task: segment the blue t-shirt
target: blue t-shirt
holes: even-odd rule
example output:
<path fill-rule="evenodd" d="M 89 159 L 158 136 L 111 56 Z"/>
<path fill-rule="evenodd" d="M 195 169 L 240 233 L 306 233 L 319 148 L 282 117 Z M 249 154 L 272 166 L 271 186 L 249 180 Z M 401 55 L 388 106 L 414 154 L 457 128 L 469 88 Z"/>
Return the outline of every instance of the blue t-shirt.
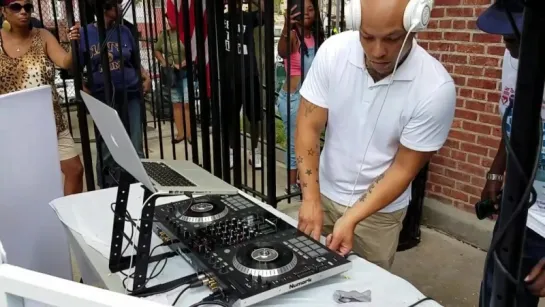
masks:
<path fill-rule="evenodd" d="M 110 66 L 111 78 L 115 91 L 139 92 L 139 77 L 136 69 L 134 52 L 136 52 L 135 41 L 130 30 L 126 26 L 122 25 L 106 31 L 106 42 Z M 100 47 L 98 29 L 94 24 L 87 25 L 88 41 L 89 50 L 87 51 L 84 30 L 80 30 L 81 39 L 80 42 L 80 60 L 82 65 L 85 65 L 85 60 L 84 53 L 89 53 L 91 60 L 92 84 L 89 84 L 89 88 L 94 95 L 100 95 L 104 93 L 104 76 L 102 70 L 102 64 L 100 54 Z M 120 32 L 121 40 L 119 40 L 117 31 L 118 27 Z M 123 71 L 121 68 L 121 61 L 123 61 Z"/>

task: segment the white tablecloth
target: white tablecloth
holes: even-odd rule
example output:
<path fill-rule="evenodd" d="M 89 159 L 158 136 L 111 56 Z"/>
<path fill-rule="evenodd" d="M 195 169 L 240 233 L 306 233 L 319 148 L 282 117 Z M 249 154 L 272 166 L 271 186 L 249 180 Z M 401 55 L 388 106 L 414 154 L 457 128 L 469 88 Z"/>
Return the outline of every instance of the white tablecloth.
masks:
<path fill-rule="evenodd" d="M 310 306 L 314 307 L 323 306 L 336 306 L 332 295 L 337 290 L 350 291 L 354 290 L 362 292 L 367 290 L 371 290 L 372 303 L 347 303 L 338 306 L 395 306 L 406 307 L 425 297 L 416 288 L 406 281 L 358 257 L 354 256 L 350 259 L 354 265 L 351 270 L 341 275 L 327 279 L 297 290 L 262 302 L 259 306 Z M 117 189 L 113 188 L 59 198 L 51 203 L 59 218 L 71 231 L 83 237 L 85 243 L 101 254 L 106 260 L 109 255 L 113 218 L 111 203 L 115 201 Z M 169 259 L 166 267 L 160 275 L 149 282 L 148 287 L 194 273 L 193 269 L 180 257 L 174 257 Z M 128 204 L 128 210 L 133 218 L 140 218 L 140 211 L 143 200 L 143 190 L 136 184 L 131 186 Z M 187 306 L 197 302 L 209 294 L 209 290 L 203 287 L 186 291 L 176 305 L 180 306 Z M 169 293 L 147 298 L 154 301 L 170 305 L 180 289 L 178 289 Z M 295 226 L 297 221 L 271 207 L 263 204 L 262 206 Z M 177 196 L 169 198 L 159 198 L 158 204 L 180 200 L 184 196 Z M 441 306 L 435 302 L 427 301 L 420 304 L 419 307 Z M 160 244 L 159 239 L 154 236 L 151 247 Z M 125 232 L 130 235 L 130 224 L 126 222 Z M 168 251 L 167 247 L 159 247 L 157 253 Z M 133 248 L 129 247 L 126 254 L 133 253 Z M 118 272 L 120 284 L 123 277 Z M 151 272 L 152 264 L 147 272 Z M 118 291 L 123 288 L 117 287 Z"/>

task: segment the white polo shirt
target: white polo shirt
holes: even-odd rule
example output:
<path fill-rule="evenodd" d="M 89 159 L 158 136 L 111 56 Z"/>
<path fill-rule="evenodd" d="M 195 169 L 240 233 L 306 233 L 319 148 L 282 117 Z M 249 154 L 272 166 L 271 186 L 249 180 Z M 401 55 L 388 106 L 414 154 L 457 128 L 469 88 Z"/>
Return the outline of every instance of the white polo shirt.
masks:
<path fill-rule="evenodd" d="M 319 176 L 321 194 L 342 205 L 350 206 L 355 203 L 374 180 L 388 169 L 392 163 L 400 144 L 413 150 L 424 152 L 432 152 L 441 148 L 446 139 L 453 120 L 456 101 L 456 92 L 454 82 L 448 73 L 440 63 L 414 42 L 411 52 L 395 73 L 394 80 L 385 99 L 389 77 L 375 83 L 364 66 L 364 54 L 357 31 L 347 31 L 331 37 L 321 45 L 300 91 L 301 95 L 310 102 L 328 110 L 328 120 L 323 151 L 321 155 Z M 380 212 L 392 212 L 405 208 L 409 204 L 411 188 L 410 186 L 401 196 Z M 360 168 L 361 172 L 358 178 L 354 194 L 351 199 L 353 187 Z"/>

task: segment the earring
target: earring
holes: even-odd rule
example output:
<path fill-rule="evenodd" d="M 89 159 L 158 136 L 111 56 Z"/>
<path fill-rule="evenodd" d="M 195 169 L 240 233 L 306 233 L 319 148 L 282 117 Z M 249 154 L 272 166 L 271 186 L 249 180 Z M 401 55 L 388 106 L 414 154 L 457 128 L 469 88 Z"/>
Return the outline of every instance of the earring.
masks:
<path fill-rule="evenodd" d="M 7 32 L 9 32 L 11 29 L 11 24 L 6 20 L 4 20 L 2 24 L 2 29 L 6 31 Z"/>

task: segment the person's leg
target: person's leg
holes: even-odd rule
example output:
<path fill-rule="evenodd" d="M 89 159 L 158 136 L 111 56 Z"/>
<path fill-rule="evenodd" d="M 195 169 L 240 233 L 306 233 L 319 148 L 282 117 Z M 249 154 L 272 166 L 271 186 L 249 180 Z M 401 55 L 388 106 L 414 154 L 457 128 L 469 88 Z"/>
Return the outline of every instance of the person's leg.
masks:
<path fill-rule="evenodd" d="M 137 152 L 140 158 L 144 158 L 143 145 L 143 129 L 141 107 L 142 109 L 142 99 L 138 97 L 136 98 L 132 98 L 128 100 L 129 127 L 131 141 Z"/>
<path fill-rule="evenodd" d="M 479 303 L 479 307 L 488 307 L 490 304 L 490 300 L 492 288 L 494 269 L 493 261 L 489 261 L 491 262 L 486 266 L 486 270 L 484 278 L 486 279 L 481 282 L 480 288 Z M 492 238 L 494 238 L 496 234 L 498 228 L 498 224 L 496 223 L 493 230 L 492 234 Z"/>
<path fill-rule="evenodd" d="M 289 183 L 293 185 L 297 185 L 297 160 L 295 152 L 295 136 L 296 126 L 297 112 L 299 107 L 300 97 L 299 92 L 295 92 L 290 94 L 290 110 L 289 123 L 290 121 L 289 134 L 290 138 L 289 147 L 290 155 L 289 153 L 290 163 L 290 174 Z"/>
<path fill-rule="evenodd" d="M 187 77 L 185 77 L 181 80 L 181 84 L 183 99 L 183 123 L 185 130 L 184 129 L 185 137 L 190 143 L 192 137 L 191 124 L 189 94 L 188 85 L 188 81 Z"/>
<path fill-rule="evenodd" d="M 403 222 L 407 209 L 405 208 L 394 212 L 388 213 L 378 212 L 374 214 L 362 221 L 356 226 L 354 240 L 354 245 L 353 250 L 365 259 L 389 271 L 394 261 L 395 253 L 397 249 L 399 239 L 399 235 L 403 226 Z"/>
<path fill-rule="evenodd" d="M 183 106 L 182 102 L 183 96 L 180 94 L 183 94 L 183 89 L 180 89 L 179 87 L 180 83 L 170 89 L 171 100 L 173 105 L 173 118 L 176 129 L 176 135 L 173 139 L 173 143 L 178 143 L 182 141 L 185 137 L 185 133 L 183 123 L 183 109 L 182 111 Z"/>
<path fill-rule="evenodd" d="M 289 93 L 290 100 L 288 103 L 288 94 L 285 90 L 281 89 L 278 96 L 277 102 L 278 108 L 284 127 L 284 132 L 288 139 L 286 151 L 287 155 L 286 164 L 290 169 L 288 181 L 288 185 L 290 185 L 290 192 L 296 192 L 300 189 L 296 186 L 297 181 L 297 160 L 295 156 L 295 143 L 294 139 L 295 135 L 295 129 L 296 115 L 294 112 L 298 106 L 299 102 L 297 99 L 298 95 L 293 93 Z"/>
<path fill-rule="evenodd" d="M 250 165 L 253 165 L 257 169 L 262 169 L 262 161 L 261 152 L 259 146 L 259 137 L 261 134 L 261 123 L 263 111 L 263 107 L 261 101 L 259 76 L 255 76 L 246 79 L 246 90 L 245 97 L 246 103 L 245 114 L 250 123 L 250 131 L 252 148 L 253 148 L 255 152 L 254 157 L 250 156 L 249 161 Z"/>
<path fill-rule="evenodd" d="M 68 130 L 60 132 L 58 136 L 58 149 L 60 158 L 61 170 L 64 176 L 64 196 L 68 195 L 80 193 L 83 191 L 83 174 L 84 170 L 74 143 L 73 139 Z"/>

